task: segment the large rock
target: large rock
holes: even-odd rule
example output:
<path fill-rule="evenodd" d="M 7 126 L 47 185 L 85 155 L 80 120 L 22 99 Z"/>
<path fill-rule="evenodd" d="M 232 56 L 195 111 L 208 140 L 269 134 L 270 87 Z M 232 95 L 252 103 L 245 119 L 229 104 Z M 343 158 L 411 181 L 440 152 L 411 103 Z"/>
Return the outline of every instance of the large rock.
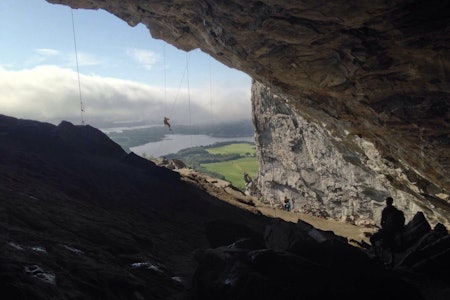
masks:
<path fill-rule="evenodd" d="M 193 299 L 258 299 L 262 300 L 279 299 L 357 299 L 362 298 L 367 299 L 423 299 L 419 291 L 395 274 L 388 271 L 368 258 L 362 251 L 349 245 L 339 237 L 330 232 L 325 232 L 315 229 L 307 223 L 291 224 L 276 220 L 267 227 L 266 242 L 268 248 L 254 248 L 255 243 L 236 243 L 207 250 L 198 256 L 199 264 L 193 278 Z M 323 251 L 303 251 L 303 247 L 312 249 L 314 244 L 322 246 L 316 248 Z M 275 236 L 281 233 L 287 233 L 280 238 Z M 286 243 L 279 243 L 279 239 L 285 239 Z"/>
<path fill-rule="evenodd" d="M 225 64 L 243 71 L 271 89 L 273 93 L 286 96 L 288 109 L 311 123 L 310 130 L 325 131 L 336 140 L 345 141 L 342 145 L 347 151 L 368 155 L 367 163 L 362 165 L 372 177 L 385 177 L 398 195 L 405 193 L 414 195 L 402 198 L 406 208 L 417 205 L 433 218 L 433 223 L 444 221 L 450 199 L 449 100 L 450 83 L 448 79 L 450 58 L 449 33 L 450 2 L 446 1 L 400 0 L 393 1 L 371 0 L 352 1 L 348 0 L 263 1 L 179 0 L 166 1 L 146 0 L 46 0 L 52 3 L 63 3 L 75 8 L 105 9 L 128 22 L 132 26 L 142 22 L 148 27 L 153 37 L 162 39 L 186 51 L 199 48 Z M 308 169 L 304 169 L 295 177 L 309 184 L 322 179 Z M 281 142 L 294 148 L 298 141 L 285 136 Z M 350 211 L 355 203 L 357 211 L 362 212 L 365 208 L 351 200 L 345 208 Z M 302 126 L 293 127 L 294 135 L 300 135 Z M 333 217 L 350 214 L 338 211 Z M 269 149 L 273 144 L 269 142 L 264 148 Z M 408 203 L 411 197 L 415 199 L 413 204 Z M 355 193 L 351 188 L 345 193 Z"/>

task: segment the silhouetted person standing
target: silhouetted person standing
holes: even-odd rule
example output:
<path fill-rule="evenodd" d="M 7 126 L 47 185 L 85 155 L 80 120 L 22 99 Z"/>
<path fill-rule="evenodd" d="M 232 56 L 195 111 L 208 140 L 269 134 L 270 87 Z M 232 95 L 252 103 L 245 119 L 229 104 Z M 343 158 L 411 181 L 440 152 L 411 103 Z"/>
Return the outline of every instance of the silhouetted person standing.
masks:
<path fill-rule="evenodd" d="M 398 210 L 393 204 L 393 197 L 387 197 L 385 201 L 386 201 L 386 207 L 383 209 L 381 219 L 381 227 L 370 239 L 374 252 L 376 257 L 380 257 L 384 249 L 390 251 L 391 258 L 388 264 L 393 264 L 393 252 L 395 249 L 396 244 L 395 239 L 397 234 L 401 233 L 405 220 L 402 211 Z M 378 243 L 378 242 L 381 242 L 381 249 Z"/>

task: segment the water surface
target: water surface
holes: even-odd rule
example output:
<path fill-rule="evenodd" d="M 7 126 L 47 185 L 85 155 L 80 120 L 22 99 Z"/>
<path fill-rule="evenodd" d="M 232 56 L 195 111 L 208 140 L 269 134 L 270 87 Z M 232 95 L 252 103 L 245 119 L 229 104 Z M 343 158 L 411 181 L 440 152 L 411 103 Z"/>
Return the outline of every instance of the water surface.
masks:
<path fill-rule="evenodd" d="M 237 137 L 225 138 L 213 137 L 206 135 L 188 135 L 174 134 L 170 134 L 165 136 L 165 137 L 162 141 L 146 143 L 146 144 L 130 148 L 131 151 L 138 155 L 144 156 L 143 154 L 148 157 L 155 157 L 155 158 L 169 154 L 178 152 L 180 150 L 193 147 L 200 146 L 204 146 L 211 145 L 218 142 L 230 142 L 235 141 L 239 142 L 241 141 L 250 142 L 254 143 L 254 136 L 244 137 Z"/>

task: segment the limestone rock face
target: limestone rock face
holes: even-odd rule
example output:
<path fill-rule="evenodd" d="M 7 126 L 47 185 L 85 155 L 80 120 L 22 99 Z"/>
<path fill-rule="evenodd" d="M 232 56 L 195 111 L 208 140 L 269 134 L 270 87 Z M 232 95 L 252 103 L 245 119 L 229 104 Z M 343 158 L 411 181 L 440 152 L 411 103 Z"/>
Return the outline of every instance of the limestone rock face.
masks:
<path fill-rule="evenodd" d="M 272 164 L 276 170 L 268 173 L 269 165 L 263 165 L 260 178 L 288 176 L 281 183 L 281 189 L 301 184 L 297 192 L 300 199 L 314 198 L 321 205 L 311 204 L 310 210 L 332 209 L 336 217 L 352 215 L 355 211 L 365 217 L 371 208 L 369 203 L 379 195 L 395 192 L 405 206 L 416 205 L 408 202 L 412 196 L 433 213 L 440 209 L 448 210 L 450 201 L 450 84 L 449 77 L 450 59 L 449 38 L 450 2 L 437 0 L 382 0 L 335 0 L 274 1 L 172 0 L 165 1 L 149 0 L 46 0 L 52 3 L 61 3 L 76 8 L 105 9 L 133 25 L 144 23 L 154 38 L 162 39 L 185 51 L 199 48 L 224 64 L 243 71 L 271 89 L 271 93 L 288 100 L 279 102 L 277 97 L 269 98 L 264 114 L 275 113 L 281 127 L 268 133 L 269 140 L 261 140 L 261 160 L 268 161 L 271 156 L 283 150 L 283 160 Z M 255 113 L 255 125 L 267 124 L 265 114 L 262 121 Z M 299 160 L 296 153 L 311 154 L 308 161 Z M 273 142 L 285 144 L 290 150 L 277 149 Z M 366 200 L 360 203 L 353 201 L 362 194 Z M 310 147 L 319 144 L 325 147 L 318 150 Z M 304 190 L 301 186 L 310 186 L 310 191 Z M 345 176 L 332 176 L 333 171 Z M 328 147 L 336 148 L 325 152 Z M 289 113 L 279 113 L 280 109 Z"/>
<path fill-rule="evenodd" d="M 384 199 L 389 195 L 394 196 L 396 206 L 405 212 L 406 217 L 409 221 L 417 211 L 427 211 L 427 217 L 434 223 L 439 222 L 448 223 L 447 210 L 437 208 L 431 210 L 424 205 L 423 198 L 418 192 L 414 183 L 405 180 L 402 189 L 397 189 L 389 179 L 393 177 L 406 178 L 400 169 L 394 168 L 391 161 L 382 158 L 371 142 L 360 136 L 348 133 L 340 138 L 331 134 L 327 128 L 308 120 L 291 110 L 289 98 L 274 94 L 262 84 L 255 82 L 252 88 L 253 115 L 255 127 L 255 137 L 260 165 L 259 173 L 256 179 L 262 195 L 270 202 L 278 206 L 285 197 L 292 200 L 293 209 L 321 217 L 340 219 L 357 224 L 369 224 L 376 220 L 377 225 L 381 216 L 381 211 L 385 206 Z M 331 120 L 328 127 L 334 124 Z"/>

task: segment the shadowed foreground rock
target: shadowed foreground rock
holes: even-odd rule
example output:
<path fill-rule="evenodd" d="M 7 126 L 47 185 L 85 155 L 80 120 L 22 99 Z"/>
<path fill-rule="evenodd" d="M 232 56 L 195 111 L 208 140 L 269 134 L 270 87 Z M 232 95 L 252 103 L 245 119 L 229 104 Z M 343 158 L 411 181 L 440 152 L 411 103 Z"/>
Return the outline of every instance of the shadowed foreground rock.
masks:
<path fill-rule="evenodd" d="M 264 217 L 247 213 L 220 201 L 180 179 L 180 175 L 133 154 L 128 154 L 99 130 L 89 126 L 76 126 L 64 121 L 59 126 L 0 115 L 0 293 L 3 299 L 176 299 L 188 296 L 191 277 L 196 265 L 193 256 L 195 250 L 209 247 L 205 234 L 204 224 L 219 219 L 237 223 L 248 222 L 248 226 L 257 232 L 263 230 Z"/>
<path fill-rule="evenodd" d="M 317 299 L 321 297 L 339 299 L 448 299 L 448 282 L 443 280 L 448 266 L 448 238 L 445 226 L 432 230 L 423 218 L 418 217 L 409 230 L 410 237 L 419 238 L 420 244 L 411 241 L 411 251 L 396 269 L 389 271 L 370 259 L 366 250 L 350 246 L 345 239 L 327 231 L 318 230 L 303 221 L 296 224 L 264 217 L 251 205 L 252 210 L 244 210 L 216 198 L 181 178 L 179 174 L 155 164 L 132 153 L 128 154 L 101 132 L 89 126 L 75 126 L 67 122 L 54 125 L 0 115 L 0 293 L 3 299 L 19 300 L 36 299 L 243 299 L 254 297 L 261 299 Z M 394 292 L 392 298 L 386 293 L 385 286 Z"/>
<path fill-rule="evenodd" d="M 450 294 L 450 282 L 445 275 L 449 260 L 449 236 L 445 228 L 438 229 L 439 235 L 429 229 L 424 231 L 418 228 L 425 228 L 426 220 L 418 221 L 420 215 L 406 227 L 404 234 L 405 240 L 409 238 L 409 246 L 400 253 L 396 253 L 397 258 L 402 257 L 402 261 L 395 265 L 393 270 L 387 270 L 381 261 L 373 260 L 367 251 L 350 246 L 346 240 L 328 231 L 319 230 L 307 223 L 300 221 L 296 224 L 287 223 L 275 218 L 265 229 L 265 247 L 261 248 L 258 241 L 250 239 L 238 240 L 234 243 L 206 250 L 198 257 L 199 265 L 193 279 L 194 299 L 356 299 L 427 299 L 407 280 L 401 279 L 395 271 L 402 270 L 403 274 L 425 275 L 432 280 L 443 280 L 448 288 L 439 295 L 443 299 Z M 436 265 L 442 262 L 442 266 Z"/>

